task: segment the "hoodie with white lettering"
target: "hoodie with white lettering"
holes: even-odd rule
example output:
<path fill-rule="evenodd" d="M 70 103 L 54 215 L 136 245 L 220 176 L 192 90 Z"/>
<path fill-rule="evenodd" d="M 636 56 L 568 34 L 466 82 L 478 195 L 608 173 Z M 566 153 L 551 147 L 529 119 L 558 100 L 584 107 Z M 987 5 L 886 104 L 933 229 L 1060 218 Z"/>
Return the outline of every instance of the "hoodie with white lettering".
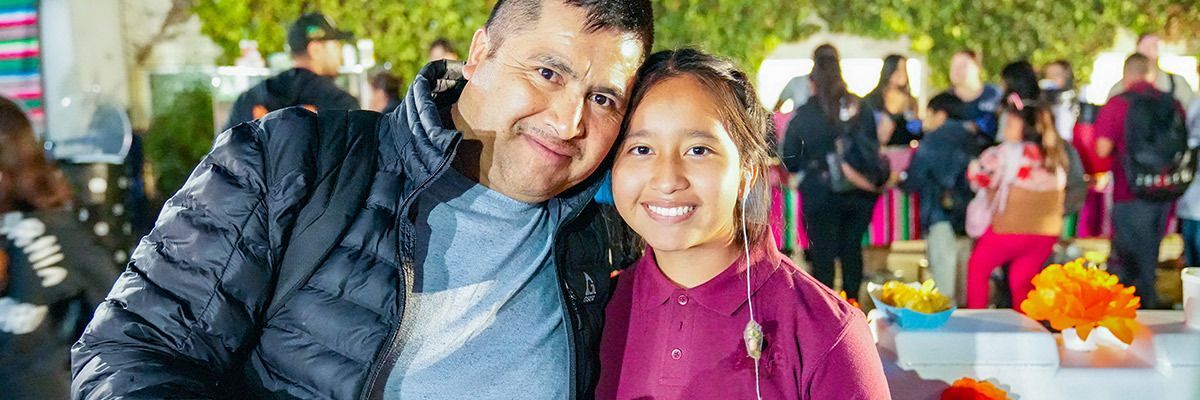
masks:
<path fill-rule="evenodd" d="M 66 211 L 46 211 L 31 213 L 11 212 L 0 216 L 0 268 L 4 272 L 0 281 L 0 387 L 5 388 L 5 399 L 68 399 L 70 385 L 69 350 L 90 318 L 95 307 L 104 297 L 121 270 L 108 252 L 98 245 L 92 235 Z"/>

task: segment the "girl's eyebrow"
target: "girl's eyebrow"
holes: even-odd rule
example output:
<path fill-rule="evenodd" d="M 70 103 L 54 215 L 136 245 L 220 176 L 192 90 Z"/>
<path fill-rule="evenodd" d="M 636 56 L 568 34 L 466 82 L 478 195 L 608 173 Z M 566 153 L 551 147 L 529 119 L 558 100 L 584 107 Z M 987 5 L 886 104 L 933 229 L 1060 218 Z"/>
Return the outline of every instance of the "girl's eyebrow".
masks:
<path fill-rule="evenodd" d="M 708 131 L 700 130 L 690 130 L 687 134 L 687 136 L 695 138 L 707 139 L 716 140 L 717 138 L 715 135 Z"/>

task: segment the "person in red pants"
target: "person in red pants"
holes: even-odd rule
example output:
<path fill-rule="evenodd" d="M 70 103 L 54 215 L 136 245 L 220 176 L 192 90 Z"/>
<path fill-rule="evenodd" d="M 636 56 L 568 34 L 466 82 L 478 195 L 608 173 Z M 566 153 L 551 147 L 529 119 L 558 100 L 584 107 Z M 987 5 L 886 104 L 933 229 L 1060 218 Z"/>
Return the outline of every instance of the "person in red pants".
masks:
<path fill-rule="evenodd" d="M 1061 232 L 1068 160 L 1064 143 L 1055 130 L 1049 103 L 1042 101 L 1034 68 L 1027 61 L 1009 64 L 1002 72 L 1007 91 L 999 118 L 1002 143 L 984 151 L 978 160 L 971 165 L 968 174 L 973 186 L 985 191 L 988 203 L 985 209 L 992 220 L 990 226 L 978 240 L 968 263 L 967 290 L 967 308 L 984 308 L 988 306 L 988 283 L 991 272 L 1002 265 L 1008 265 L 1009 284 L 1014 307 L 1018 307 L 1032 288 L 1031 280 L 1045 265 Z M 969 210 L 968 218 L 976 218 Z"/>

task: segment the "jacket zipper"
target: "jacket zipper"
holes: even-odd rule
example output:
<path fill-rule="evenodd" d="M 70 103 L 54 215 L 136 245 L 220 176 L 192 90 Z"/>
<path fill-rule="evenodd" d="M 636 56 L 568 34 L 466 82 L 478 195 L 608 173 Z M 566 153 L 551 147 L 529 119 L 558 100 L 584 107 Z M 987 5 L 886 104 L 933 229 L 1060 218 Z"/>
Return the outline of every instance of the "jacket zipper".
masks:
<path fill-rule="evenodd" d="M 563 318 L 567 325 L 568 355 L 569 399 L 574 400 L 578 398 L 578 376 L 577 345 L 575 337 L 576 329 L 575 320 L 579 315 L 578 305 L 576 297 L 570 288 L 564 274 L 564 263 L 559 259 L 558 244 L 562 227 L 571 223 L 580 215 L 587 206 L 586 202 L 576 210 L 556 229 L 555 237 L 555 244 L 552 248 L 553 256 L 557 273 L 558 285 L 560 293 L 560 300 L 564 302 L 563 307 Z"/>
<path fill-rule="evenodd" d="M 384 366 L 392 365 L 398 354 L 399 347 L 397 344 L 407 307 L 402 307 L 400 321 L 392 328 L 387 340 L 384 344 L 385 351 L 374 362 L 359 398 L 364 400 L 378 397 L 374 395 L 379 393 L 382 399 L 382 387 L 376 388 L 377 382 Z M 434 181 L 444 173 L 451 160 L 455 158 L 457 143 L 448 158 L 445 158 L 432 175 L 414 190 L 397 211 L 397 218 L 404 218 L 408 208 L 417 195 L 422 192 Z M 408 297 L 412 292 L 411 288 L 412 284 L 410 274 L 412 266 L 402 260 L 405 277 L 405 298 L 403 302 L 407 303 Z"/>

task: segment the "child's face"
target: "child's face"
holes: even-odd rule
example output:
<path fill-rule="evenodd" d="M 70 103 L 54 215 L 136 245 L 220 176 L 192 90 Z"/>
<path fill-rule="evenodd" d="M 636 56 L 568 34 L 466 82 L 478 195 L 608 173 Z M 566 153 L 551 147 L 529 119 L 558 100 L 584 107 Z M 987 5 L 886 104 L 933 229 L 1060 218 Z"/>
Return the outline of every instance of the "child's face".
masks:
<path fill-rule="evenodd" d="M 734 214 L 742 177 L 740 154 L 718 114 L 716 103 L 698 81 L 690 77 L 668 78 L 652 88 L 632 114 L 628 132 L 619 147 L 612 174 L 613 196 L 618 211 L 624 220 L 657 251 L 676 251 L 711 244 L 723 245 L 732 242 L 734 231 Z"/>
<path fill-rule="evenodd" d="M 926 112 L 926 116 L 922 123 L 922 130 L 927 133 L 935 131 L 945 123 L 947 119 L 947 113 L 943 111 L 939 111 L 930 109 Z"/>

